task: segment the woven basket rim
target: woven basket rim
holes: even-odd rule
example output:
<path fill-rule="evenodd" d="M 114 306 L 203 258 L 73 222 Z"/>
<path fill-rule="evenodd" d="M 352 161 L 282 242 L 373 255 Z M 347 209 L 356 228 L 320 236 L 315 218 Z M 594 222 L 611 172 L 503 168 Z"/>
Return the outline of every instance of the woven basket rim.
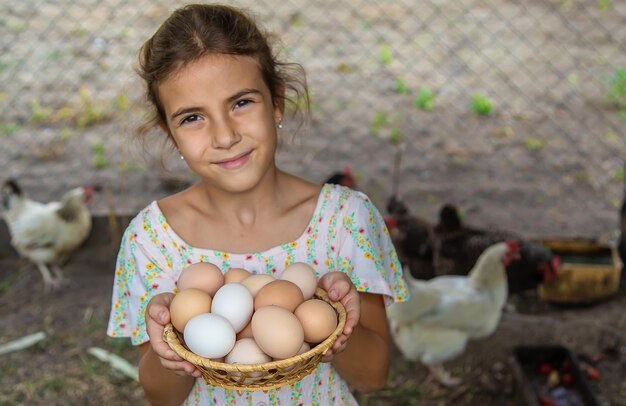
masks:
<path fill-rule="evenodd" d="M 331 335 L 323 341 L 319 343 L 308 351 L 285 359 L 272 361 L 259 364 L 230 364 L 216 361 L 202 357 L 188 350 L 181 342 L 172 324 L 168 323 L 165 327 L 163 334 L 163 339 L 177 355 L 195 365 L 211 369 L 217 369 L 230 372 L 262 372 L 274 369 L 288 367 L 297 363 L 311 358 L 318 354 L 325 354 L 332 346 L 338 337 L 342 334 L 347 318 L 346 312 L 344 306 L 339 302 L 332 301 L 328 296 L 326 291 L 318 287 L 312 299 L 320 299 L 330 304 L 337 311 L 338 322 L 337 326 Z M 276 385 L 267 385 L 268 389 Z"/>

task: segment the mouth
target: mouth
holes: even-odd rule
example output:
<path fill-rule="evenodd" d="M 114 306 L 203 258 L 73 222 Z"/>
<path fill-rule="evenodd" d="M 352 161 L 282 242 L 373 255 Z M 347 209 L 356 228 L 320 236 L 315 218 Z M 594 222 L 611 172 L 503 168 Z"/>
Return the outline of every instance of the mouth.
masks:
<path fill-rule="evenodd" d="M 232 169 L 237 169 L 245 165 L 249 160 L 251 155 L 251 151 L 246 152 L 230 158 L 227 158 L 219 161 L 215 161 L 214 164 L 222 168 L 231 170 Z"/>

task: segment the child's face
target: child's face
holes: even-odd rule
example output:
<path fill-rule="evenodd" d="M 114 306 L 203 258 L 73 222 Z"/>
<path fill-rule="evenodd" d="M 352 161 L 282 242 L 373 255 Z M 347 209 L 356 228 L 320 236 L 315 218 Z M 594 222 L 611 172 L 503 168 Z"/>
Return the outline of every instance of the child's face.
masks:
<path fill-rule="evenodd" d="M 208 55 L 186 66 L 159 85 L 159 94 L 167 120 L 167 128 L 190 168 L 206 181 L 219 188 L 233 192 L 250 189 L 275 168 L 274 157 L 277 142 L 276 123 L 281 120 L 282 112 L 274 104 L 269 90 L 254 59 L 242 56 Z"/>

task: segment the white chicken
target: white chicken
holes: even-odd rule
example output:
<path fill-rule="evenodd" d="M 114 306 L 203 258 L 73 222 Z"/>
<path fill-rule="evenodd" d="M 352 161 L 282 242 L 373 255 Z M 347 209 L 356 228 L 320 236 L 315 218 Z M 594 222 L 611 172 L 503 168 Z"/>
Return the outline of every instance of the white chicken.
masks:
<path fill-rule="evenodd" d="M 494 332 L 499 322 L 503 308 L 507 299 L 507 280 L 505 267 L 513 260 L 519 257 L 519 246 L 515 240 L 492 245 L 483 252 L 468 276 L 441 276 L 428 280 L 418 280 L 411 277 L 409 272 L 405 272 L 411 295 L 409 301 L 393 304 L 386 310 L 394 342 L 405 358 L 411 361 L 419 361 L 429 367 L 431 375 L 444 386 L 452 386 L 460 383 L 460 379 L 454 377 L 444 369 L 443 362 L 450 360 L 463 353 L 469 339 L 486 337 Z"/>
<path fill-rule="evenodd" d="M 3 209 L 2 216 L 7 224 L 11 237 L 11 244 L 21 256 L 33 262 L 38 268 L 43 278 L 44 288 L 47 292 L 52 288 L 58 288 L 63 280 L 63 275 L 60 265 L 70 257 L 68 256 L 85 241 L 91 230 L 91 215 L 86 204 L 90 201 L 94 191 L 94 187 L 79 187 L 66 192 L 59 201 L 42 203 L 29 199 L 14 180 L 7 180 L 0 191 Z"/>

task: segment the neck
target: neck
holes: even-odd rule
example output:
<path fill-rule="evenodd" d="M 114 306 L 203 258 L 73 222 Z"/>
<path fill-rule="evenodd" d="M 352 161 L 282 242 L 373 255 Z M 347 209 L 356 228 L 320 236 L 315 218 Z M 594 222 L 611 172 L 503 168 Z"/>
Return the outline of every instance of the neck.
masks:
<path fill-rule="evenodd" d="M 268 175 L 256 186 L 252 189 L 244 192 L 237 193 L 233 193 L 199 184 L 199 192 L 208 203 L 209 214 L 213 217 L 221 219 L 232 224 L 238 224 L 245 228 L 253 226 L 261 216 L 267 213 L 273 212 L 280 207 L 281 203 L 284 199 L 286 188 L 285 184 L 288 177 L 285 173 L 277 170 Z"/>
<path fill-rule="evenodd" d="M 482 261 L 478 263 L 470 273 L 469 276 L 474 282 L 476 286 L 485 288 L 486 289 L 494 289 L 502 287 L 506 287 L 507 282 L 506 279 L 506 271 L 504 265 L 499 261 Z"/>

